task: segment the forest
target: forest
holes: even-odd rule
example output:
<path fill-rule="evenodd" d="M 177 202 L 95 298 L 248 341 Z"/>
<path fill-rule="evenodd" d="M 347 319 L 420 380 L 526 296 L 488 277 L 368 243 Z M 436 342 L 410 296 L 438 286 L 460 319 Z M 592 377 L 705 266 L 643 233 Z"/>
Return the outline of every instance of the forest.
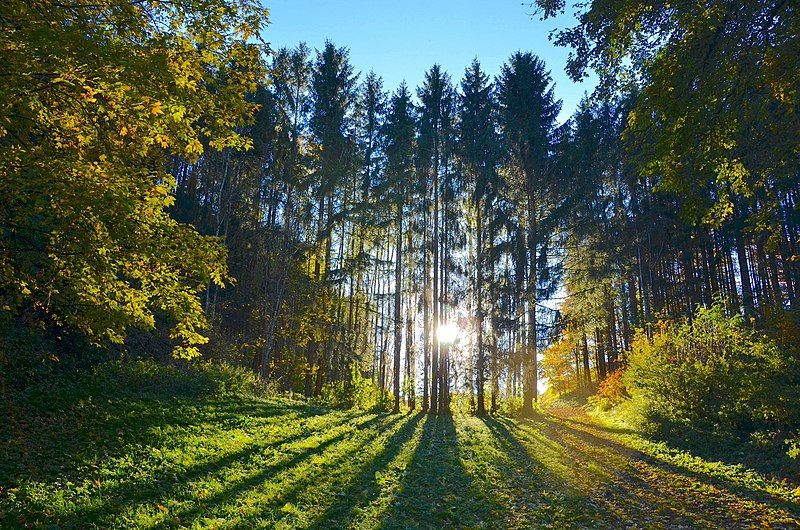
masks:
<path fill-rule="evenodd" d="M 463 72 L 431 64 L 419 86 L 386 86 L 380 72 L 355 70 L 347 41 L 272 47 L 269 5 L 256 0 L 8 0 L 0 6 L 0 452 L 0 528 L 798 528 L 800 517 L 800 5 L 786 0 L 652 2 L 536 0 L 518 15 L 548 20 L 573 12 L 577 23 L 551 32 L 552 45 L 570 50 L 566 64 L 547 64 L 538 50 L 510 49 L 499 71 L 487 71 L 477 56 Z M 598 85 L 564 118 L 555 69 L 577 82 L 593 76 Z"/>

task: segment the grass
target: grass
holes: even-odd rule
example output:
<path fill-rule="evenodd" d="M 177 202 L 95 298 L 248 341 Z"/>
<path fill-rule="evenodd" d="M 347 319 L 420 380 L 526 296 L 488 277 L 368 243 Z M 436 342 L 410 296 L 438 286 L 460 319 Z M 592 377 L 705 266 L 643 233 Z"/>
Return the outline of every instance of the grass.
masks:
<path fill-rule="evenodd" d="M 797 482 L 773 480 L 745 468 L 701 459 L 566 408 L 520 420 L 500 417 L 397 415 L 334 410 L 289 400 L 199 390 L 191 384 L 161 391 L 137 379 L 125 386 L 81 384 L 26 396 L 14 403 L 14 421 L 0 424 L 0 528 L 506 528 L 747 528 L 753 526 L 796 528 L 800 523 L 800 492 Z"/>

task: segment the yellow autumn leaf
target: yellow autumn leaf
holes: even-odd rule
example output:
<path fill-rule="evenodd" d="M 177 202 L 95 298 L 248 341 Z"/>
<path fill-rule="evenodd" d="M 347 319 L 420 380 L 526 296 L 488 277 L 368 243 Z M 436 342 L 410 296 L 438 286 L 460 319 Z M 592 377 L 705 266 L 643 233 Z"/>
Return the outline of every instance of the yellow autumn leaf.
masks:
<path fill-rule="evenodd" d="M 203 152 L 203 147 L 200 141 L 196 137 L 188 143 L 187 148 L 187 152 L 190 154 L 201 155 Z"/>
<path fill-rule="evenodd" d="M 182 120 L 185 114 L 185 108 L 181 106 L 179 106 L 174 109 L 172 113 L 172 117 L 174 121 L 178 122 Z"/>
<path fill-rule="evenodd" d="M 85 92 L 84 93 L 83 98 L 89 102 L 94 102 L 96 101 L 95 94 L 96 96 L 96 91 L 91 87 L 87 85 L 85 85 L 81 88 L 83 88 Z"/>

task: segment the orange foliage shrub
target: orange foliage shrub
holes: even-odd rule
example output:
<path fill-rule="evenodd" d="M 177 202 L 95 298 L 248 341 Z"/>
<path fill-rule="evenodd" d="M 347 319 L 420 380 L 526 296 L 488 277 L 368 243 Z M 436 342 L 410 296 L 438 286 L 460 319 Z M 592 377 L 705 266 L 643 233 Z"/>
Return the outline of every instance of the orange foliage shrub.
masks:
<path fill-rule="evenodd" d="M 608 410 L 622 402 L 625 399 L 629 397 L 627 390 L 622 377 L 624 370 L 620 369 L 611 373 L 599 384 L 598 389 L 592 401 L 603 410 Z"/>

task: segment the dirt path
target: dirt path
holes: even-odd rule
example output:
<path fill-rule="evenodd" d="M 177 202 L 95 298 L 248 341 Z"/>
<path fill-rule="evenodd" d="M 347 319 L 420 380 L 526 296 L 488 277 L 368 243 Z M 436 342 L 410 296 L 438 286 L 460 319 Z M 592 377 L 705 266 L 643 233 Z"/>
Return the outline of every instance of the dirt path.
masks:
<path fill-rule="evenodd" d="M 590 521 L 577 516 L 575 522 L 586 522 L 587 526 L 639 528 L 800 528 L 800 508 L 795 497 L 787 496 L 788 489 L 776 490 L 777 486 L 739 468 L 703 461 L 653 443 L 625 430 L 601 425 L 581 411 L 574 409 L 558 409 L 529 420 L 497 420 L 521 445 L 531 459 L 543 463 L 547 472 L 541 474 L 554 490 L 574 498 L 576 512 L 589 516 Z"/>

